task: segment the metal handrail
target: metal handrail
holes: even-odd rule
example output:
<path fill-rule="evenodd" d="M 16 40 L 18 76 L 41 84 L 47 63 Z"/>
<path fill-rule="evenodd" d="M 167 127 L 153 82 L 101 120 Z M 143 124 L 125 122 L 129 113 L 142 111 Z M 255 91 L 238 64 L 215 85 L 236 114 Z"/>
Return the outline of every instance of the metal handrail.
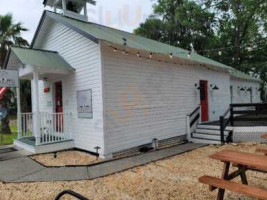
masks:
<path fill-rule="evenodd" d="M 193 112 L 188 115 L 190 117 L 192 117 L 200 108 L 200 106 L 198 106 Z"/>
<path fill-rule="evenodd" d="M 267 106 L 267 103 L 241 103 L 239 104 L 231 104 L 231 107 L 245 107 L 260 106 Z"/>
<path fill-rule="evenodd" d="M 232 126 L 233 124 L 233 108 L 231 104 L 229 107 L 221 117 L 220 115 L 220 129 L 221 143 L 224 144 L 225 144 L 225 142 L 224 133 L 226 128 L 229 124 L 230 122 Z M 225 123 L 225 121 L 226 117 L 229 113 L 230 111 L 230 116 L 226 121 Z"/>
<path fill-rule="evenodd" d="M 71 190 L 67 190 L 60 192 L 55 198 L 55 200 L 58 200 L 63 196 L 67 194 L 72 196 L 80 200 L 89 200 L 89 199 L 83 196 L 82 195 L 75 192 Z"/>

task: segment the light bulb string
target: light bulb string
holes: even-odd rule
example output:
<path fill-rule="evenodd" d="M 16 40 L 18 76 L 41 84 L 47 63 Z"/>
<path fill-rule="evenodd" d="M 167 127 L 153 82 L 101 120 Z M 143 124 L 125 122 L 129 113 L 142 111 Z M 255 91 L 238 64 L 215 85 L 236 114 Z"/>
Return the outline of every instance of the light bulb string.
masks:
<path fill-rule="evenodd" d="M 113 49 L 114 52 L 122 52 L 122 54 L 127 55 L 134 55 L 138 57 L 138 58 L 145 59 L 148 61 L 153 60 L 153 61 L 157 61 L 163 63 L 176 64 L 181 65 L 196 66 L 207 65 L 203 63 L 196 63 L 196 61 L 190 59 L 192 54 L 192 52 L 188 51 L 187 56 L 188 59 L 184 58 L 182 58 L 176 57 L 179 59 L 183 59 L 190 63 L 186 63 L 176 62 L 174 58 L 175 55 L 172 53 L 162 53 L 152 52 L 148 53 L 148 56 L 145 56 L 141 55 L 140 51 L 136 50 L 136 53 L 132 53 L 128 51 L 127 50 L 126 48 L 120 49 L 111 45 L 108 46 L 112 49 Z M 165 57 L 164 58 L 154 59 L 156 55 L 165 55 Z M 180 54 L 186 54 L 186 52 L 180 52 Z"/>

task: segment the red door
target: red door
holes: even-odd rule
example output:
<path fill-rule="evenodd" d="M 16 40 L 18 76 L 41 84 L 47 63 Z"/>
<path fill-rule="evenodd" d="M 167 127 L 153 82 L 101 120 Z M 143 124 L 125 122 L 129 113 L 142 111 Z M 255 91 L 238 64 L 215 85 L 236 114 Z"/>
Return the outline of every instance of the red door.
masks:
<path fill-rule="evenodd" d="M 56 131 L 59 132 L 63 132 L 63 107 L 62 90 L 62 82 L 56 82 L 55 85 L 55 108 L 56 116 L 55 114 L 56 118 L 55 116 L 56 124 Z"/>
<path fill-rule="evenodd" d="M 209 112 L 208 95 L 208 82 L 206 81 L 200 81 L 200 94 L 201 110 L 201 116 L 202 122 L 205 122 L 209 120 Z"/>

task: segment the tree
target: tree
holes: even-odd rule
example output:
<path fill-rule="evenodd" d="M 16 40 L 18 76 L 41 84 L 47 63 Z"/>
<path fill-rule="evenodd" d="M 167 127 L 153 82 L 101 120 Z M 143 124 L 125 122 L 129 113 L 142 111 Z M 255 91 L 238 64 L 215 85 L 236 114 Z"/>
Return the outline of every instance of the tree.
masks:
<path fill-rule="evenodd" d="M 13 18 L 11 14 L 7 14 L 7 15 L 0 16 L 0 67 L 4 69 L 4 63 L 8 50 L 11 45 L 24 46 L 29 46 L 28 42 L 20 36 L 23 31 L 27 31 L 27 29 L 23 27 L 22 23 L 21 22 L 13 24 Z M 1 100 L 1 105 L 5 107 L 9 110 L 12 105 L 11 99 L 14 98 L 14 94 L 12 90 L 7 90 L 7 91 Z M 11 129 L 10 131 L 8 116 L 3 120 L 3 129 L 2 129 L 4 133 L 11 133 Z M 27 96 L 27 94 L 26 94 L 22 96 Z M 23 89 L 23 84 L 22 87 Z"/>
<path fill-rule="evenodd" d="M 247 73 L 253 76 L 259 77 L 267 83 L 267 58 L 266 54 L 267 46 L 267 4 L 265 0 L 192 0 L 158 0 L 154 6 L 154 14 L 136 29 L 135 33 L 146 37 L 173 45 L 188 49 L 191 43 L 192 43 L 196 52 L 210 58 L 218 61 Z"/>
<path fill-rule="evenodd" d="M 248 73 L 253 71 L 253 69 L 258 67 L 265 60 L 266 65 L 266 55 L 264 59 L 261 53 L 263 48 L 266 48 L 266 37 L 267 31 L 266 27 L 267 23 L 266 16 L 267 18 L 267 4 L 265 0 L 257 0 L 257 3 L 253 0 L 205 0 L 202 2 L 206 9 L 212 10 L 215 12 L 217 19 L 217 29 L 216 31 L 220 47 L 224 47 L 224 55 L 219 58 L 213 53 L 208 53 L 207 55 L 213 58 L 217 59 L 226 64 Z"/>
<path fill-rule="evenodd" d="M 146 37 L 166 43 L 174 46 L 178 46 L 184 48 L 189 49 L 192 42 L 195 50 L 199 51 L 202 55 L 202 50 L 209 48 L 215 41 L 213 25 L 214 27 L 214 14 L 207 10 L 202 9 L 200 5 L 199 5 L 194 2 L 186 0 L 158 0 L 157 4 L 154 7 L 154 13 L 146 22 L 141 24 L 140 27 L 135 30 L 135 33 Z"/>
<path fill-rule="evenodd" d="M 21 22 L 14 24 L 13 22 L 13 18 L 11 14 L 7 14 L 7 15 L 0 16 L 0 65 L 3 69 L 4 65 L 4 63 L 8 49 L 11 45 L 25 46 L 29 46 L 28 42 L 20 36 L 23 31 L 27 31 L 27 29 L 23 27 L 22 23 Z"/>

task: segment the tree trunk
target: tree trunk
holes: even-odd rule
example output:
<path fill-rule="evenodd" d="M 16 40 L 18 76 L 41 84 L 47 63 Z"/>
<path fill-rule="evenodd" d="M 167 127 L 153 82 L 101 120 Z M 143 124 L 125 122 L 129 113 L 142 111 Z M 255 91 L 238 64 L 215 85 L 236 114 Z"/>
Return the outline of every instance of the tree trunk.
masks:
<path fill-rule="evenodd" d="M 9 123 L 10 122 L 8 118 L 8 115 L 6 118 L 2 119 L 2 130 L 1 131 L 5 134 L 11 134 L 12 133 L 10 128 Z"/>

